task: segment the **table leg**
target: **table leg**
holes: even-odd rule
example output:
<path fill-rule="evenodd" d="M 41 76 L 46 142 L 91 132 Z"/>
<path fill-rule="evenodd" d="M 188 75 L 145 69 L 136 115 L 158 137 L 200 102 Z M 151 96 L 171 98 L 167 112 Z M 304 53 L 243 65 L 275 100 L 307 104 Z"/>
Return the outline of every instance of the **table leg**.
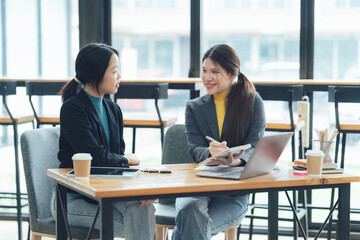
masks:
<path fill-rule="evenodd" d="M 104 240 L 112 240 L 114 239 L 113 216 L 113 200 L 111 199 L 101 199 L 99 203 L 100 205 L 100 217 L 101 223 L 100 221 L 101 229 L 101 239 Z"/>
<path fill-rule="evenodd" d="M 278 238 L 278 192 L 276 191 L 269 191 L 268 194 L 268 232 L 269 240 L 277 240 Z"/>
<path fill-rule="evenodd" d="M 65 223 L 65 218 L 67 213 L 66 188 L 60 185 L 61 184 L 56 184 L 56 192 L 57 190 L 56 199 L 56 239 L 59 240 L 66 240 L 67 238 L 67 233 Z M 61 205 L 63 208 L 63 210 L 61 210 Z M 60 203 L 62 202 L 63 204 Z"/>
<path fill-rule="evenodd" d="M 336 239 L 350 239 L 350 183 L 346 184 L 342 184 L 342 185 L 339 189 L 339 199 L 338 214 L 338 218 L 336 235 Z"/>

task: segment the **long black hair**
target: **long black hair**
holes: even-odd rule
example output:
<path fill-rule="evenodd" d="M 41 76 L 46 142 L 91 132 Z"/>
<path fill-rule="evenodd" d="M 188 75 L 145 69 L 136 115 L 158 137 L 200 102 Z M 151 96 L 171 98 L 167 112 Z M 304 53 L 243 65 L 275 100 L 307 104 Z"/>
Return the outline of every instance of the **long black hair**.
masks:
<path fill-rule="evenodd" d="M 248 122 L 249 114 L 253 113 L 254 96 L 255 88 L 253 84 L 248 79 L 240 70 L 240 60 L 235 50 L 231 47 L 225 44 L 218 44 L 207 50 L 203 57 L 202 62 L 209 57 L 215 64 L 220 65 L 229 74 L 237 76 L 238 80 L 233 85 L 226 99 L 226 104 L 227 126 L 222 135 L 221 140 L 226 140 L 229 147 L 244 144 L 246 132 L 245 133 L 246 126 L 244 125 Z"/>
<path fill-rule="evenodd" d="M 110 46 L 100 43 L 90 43 L 81 48 L 77 56 L 75 63 L 75 70 L 76 74 L 75 78 L 70 81 L 64 86 L 60 92 L 63 102 L 73 96 L 77 94 L 78 83 L 77 80 L 84 85 L 92 85 L 99 93 L 99 87 L 103 79 L 103 77 L 109 65 L 109 61 L 114 53 L 118 56 L 118 51 Z"/>

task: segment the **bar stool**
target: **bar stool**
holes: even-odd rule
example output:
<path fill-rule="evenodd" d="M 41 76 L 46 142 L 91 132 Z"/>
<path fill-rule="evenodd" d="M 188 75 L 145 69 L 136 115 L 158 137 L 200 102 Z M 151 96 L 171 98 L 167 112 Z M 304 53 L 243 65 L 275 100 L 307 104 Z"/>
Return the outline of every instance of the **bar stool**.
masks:
<path fill-rule="evenodd" d="M 7 209 L 12 208 L 16 208 L 17 212 L 16 217 L 18 225 L 18 239 L 21 240 L 22 238 L 22 218 L 23 220 L 22 211 L 23 207 L 27 206 L 27 193 L 21 193 L 20 182 L 19 156 L 18 147 L 18 128 L 17 128 L 19 124 L 32 123 L 34 129 L 34 116 L 32 115 L 16 116 L 12 114 L 8 106 L 7 101 L 7 95 L 16 95 L 17 82 L 13 81 L 0 81 L 0 93 L 2 96 L 3 105 L 5 108 L 7 115 L 3 116 L 0 116 L 0 125 L 7 126 L 13 125 L 14 137 L 14 142 L 15 164 L 15 177 L 16 191 L 15 193 L 9 192 L 0 192 L 0 198 L 12 199 L 16 199 L 16 205 L 1 205 L 0 208 L 5 208 Z M 11 218 L 11 213 L 7 216 L 0 214 L 4 217 Z"/>
<path fill-rule="evenodd" d="M 338 159 L 340 140 L 340 136 L 342 136 L 342 143 L 340 161 L 340 168 L 344 168 L 346 141 L 346 137 L 348 133 L 360 133 L 360 123 L 359 119 L 354 119 L 350 121 L 340 121 L 339 107 L 339 103 L 360 103 L 360 86 L 329 86 L 329 102 L 334 102 L 335 110 L 335 125 L 339 132 L 336 138 L 335 149 L 335 161 L 337 164 Z"/>
<path fill-rule="evenodd" d="M 274 85 L 268 84 L 264 85 L 258 83 L 255 87 L 257 91 L 264 101 L 286 102 L 288 106 L 289 121 L 267 122 L 266 131 L 277 132 L 292 132 L 293 134 L 291 142 L 291 147 L 292 161 L 294 161 L 296 157 L 296 135 L 298 134 L 299 138 L 298 157 L 303 159 L 304 153 L 302 139 L 302 129 L 304 125 L 304 121 L 295 121 L 293 110 L 293 103 L 302 99 L 303 93 L 303 85 Z M 296 193 L 294 190 L 293 197 L 294 207 L 298 215 L 293 217 L 295 218 L 287 221 L 294 221 L 294 239 L 297 239 L 298 232 L 296 218 L 304 219 L 304 224 L 307 226 L 306 207 L 306 193 L 302 191 L 298 192 L 302 200 L 303 204 L 301 209 L 297 209 L 298 206 L 296 198 Z M 256 218 L 265 218 L 254 214 L 256 208 L 267 208 L 267 206 L 263 204 L 257 204 L 255 194 L 252 194 L 251 202 L 249 206 L 250 212 L 248 216 L 250 218 L 249 235 L 251 240 L 253 232 L 253 220 Z M 280 206 L 279 209 L 288 211 L 292 210 L 287 206 Z M 307 235 L 307 227 L 305 230 L 301 229 L 304 234 Z M 290 201 L 287 191 L 286 194 L 290 203 Z"/>
<path fill-rule="evenodd" d="M 338 163 L 339 148 L 340 142 L 340 138 L 341 136 L 341 144 L 340 167 L 343 168 L 345 167 L 345 160 L 346 138 L 347 134 L 355 133 L 360 134 L 360 123 L 359 119 L 355 119 L 347 121 L 340 121 L 340 113 L 341 111 L 339 107 L 340 104 L 344 106 L 347 103 L 360 103 L 360 86 L 328 86 L 328 92 L 329 102 L 334 102 L 335 112 L 335 125 L 339 132 L 336 138 L 335 149 L 335 155 L 334 162 Z M 332 223 L 332 216 L 329 220 L 327 239 L 331 239 Z M 330 207 L 334 204 L 335 189 L 333 187 L 331 194 Z M 351 209 L 350 213 L 360 213 L 360 209 Z"/>
<path fill-rule="evenodd" d="M 164 131 L 165 127 L 171 126 L 177 121 L 177 117 L 171 116 L 162 116 L 159 109 L 158 102 L 159 99 L 168 99 L 168 92 L 167 94 L 168 87 L 168 83 L 120 83 L 120 87 L 114 97 L 115 103 L 119 99 L 154 99 L 156 114 L 152 113 L 149 114 L 145 113 L 132 114 L 134 115 L 124 113 L 124 127 L 129 127 L 133 129 L 132 153 L 135 153 L 136 133 L 136 128 L 159 128 L 161 133 L 161 148 L 163 147 L 164 137 Z"/>
<path fill-rule="evenodd" d="M 299 138 L 299 150 L 298 157 L 303 159 L 303 149 L 302 136 L 301 132 L 304 125 L 304 121 L 299 121 L 295 122 L 294 118 L 293 107 L 293 103 L 297 101 L 301 101 L 303 94 L 303 85 L 256 85 L 256 90 L 260 95 L 264 101 L 280 101 L 289 103 L 288 104 L 289 121 L 273 122 L 267 122 L 266 131 L 285 132 L 293 132 L 291 143 L 292 155 L 292 161 L 294 161 L 296 157 L 296 135 L 298 132 Z"/>
<path fill-rule="evenodd" d="M 59 82 L 55 81 L 51 82 L 37 81 L 29 81 L 25 83 L 26 88 L 26 92 L 29 98 L 29 101 L 35 117 L 36 118 L 37 128 L 38 128 L 42 125 L 50 125 L 55 126 L 60 124 L 60 120 L 59 115 L 53 116 L 46 115 L 42 114 L 39 114 L 34 105 L 32 100 L 33 96 L 39 96 L 37 97 L 48 96 L 54 96 L 58 95 L 63 86 L 67 83 L 65 82 Z M 60 111 L 60 109 L 59 108 L 58 115 Z"/>

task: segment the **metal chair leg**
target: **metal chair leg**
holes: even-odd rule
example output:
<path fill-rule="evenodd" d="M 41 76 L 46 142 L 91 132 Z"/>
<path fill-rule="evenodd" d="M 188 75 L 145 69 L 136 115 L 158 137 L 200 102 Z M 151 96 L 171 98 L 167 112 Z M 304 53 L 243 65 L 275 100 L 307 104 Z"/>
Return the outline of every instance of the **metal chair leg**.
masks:
<path fill-rule="evenodd" d="M 133 132 L 132 147 L 132 153 L 135 153 L 135 149 L 136 137 L 136 127 L 133 127 Z"/>
<path fill-rule="evenodd" d="M 340 142 L 340 135 L 339 133 L 336 137 L 335 150 L 335 157 L 334 162 L 337 163 L 338 161 L 339 144 Z"/>
<path fill-rule="evenodd" d="M 344 169 L 345 150 L 346 146 L 346 134 L 347 133 L 343 132 L 342 137 L 342 146 L 341 150 L 340 167 Z M 331 240 L 332 227 L 333 219 L 332 214 L 329 218 L 328 228 L 327 235 L 327 239 L 330 240 Z M 334 205 L 335 189 L 336 188 L 332 188 L 331 190 L 330 207 L 330 208 Z M 338 137 L 336 142 L 337 144 L 336 149 L 337 147 L 336 155 L 336 157 L 338 152 L 339 146 L 338 146 L 339 144 Z"/>
<path fill-rule="evenodd" d="M 342 138 L 342 149 L 341 153 L 340 166 L 342 168 L 344 168 L 345 152 L 346 144 L 346 134 L 344 131 Z"/>
<path fill-rule="evenodd" d="M 295 159 L 295 151 L 296 153 L 295 146 L 295 131 L 294 134 L 293 133 L 291 141 L 292 155 L 292 161 L 296 160 Z"/>
<path fill-rule="evenodd" d="M 297 240 L 298 238 L 298 229 L 297 218 L 296 220 L 297 216 L 298 207 L 297 200 L 296 191 L 292 191 L 293 199 L 294 212 L 293 213 L 293 236 L 294 240 Z M 286 193 L 287 195 L 287 192 Z"/>
<path fill-rule="evenodd" d="M 249 233 L 249 240 L 252 240 L 253 232 L 253 226 L 254 218 L 250 218 Z M 255 203 L 255 196 L 256 196 L 254 192 L 252 195 L 252 199 L 251 204 L 254 205 Z M 254 215 L 254 212 L 255 208 L 254 206 L 251 210 L 251 215 Z"/>
<path fill-rule="evenodd" d="M 15 123 L 13 123 L 14 137 L 14 141 L 15 161 L 15 173 L 16 193 L 16 205 L 17 213 L 18 233 L 18 239 L 21 240 L 22 240 L 22 209 L 21 198 L 20 179 L 19 159 L 18 148 L 18 137 L 17 124 Z"/>

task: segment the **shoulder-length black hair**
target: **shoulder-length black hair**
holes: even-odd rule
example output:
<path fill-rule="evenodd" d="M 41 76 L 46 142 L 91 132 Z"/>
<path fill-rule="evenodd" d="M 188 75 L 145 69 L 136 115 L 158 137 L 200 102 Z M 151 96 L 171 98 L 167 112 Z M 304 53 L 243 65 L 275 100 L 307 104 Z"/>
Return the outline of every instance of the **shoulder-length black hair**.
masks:
<path fill-rule="evenodd" d="M 101 84 L 104 75 L 109 65 L 109 61 L 114 53 L 118 56 L 118 51 L 110 46 L 100 43 L 90 43 L 81 48 L 77 56 L 75 63 L 75 71 L 76 73 L 75 78 L 70 81 L 64 86 L 60 92 L 62 96 L 62 100 L 65 101 L 71 97 L 77 94 L 77 89 L 79 82 L 84 85 L 90 85 L 94 87 L 99 93 L 99 85 Z"/>
<path fill-rule="evenodd" d="M 237 76 L 237 82 L 234 83 L 226 99 L 226 109 L 227 121 L 226 128 L 221 136 L 221 140 L 226 140 L 229 147 L 244 144 L 246 132 L 246 128 L 245 124 L 247 123 L 249 116 L 253 111 L 254 97 L 255 87 L 240 70 L 240 60 L 235 50 L 231 47 L 225 44 L 219 44 L 221 45 L 216 45 L 206 51 L 203 57 L 202 62 L 207 58 L 211 59 L 214 63 L 219 65 L 226 70 L 227 73 Z"/>

